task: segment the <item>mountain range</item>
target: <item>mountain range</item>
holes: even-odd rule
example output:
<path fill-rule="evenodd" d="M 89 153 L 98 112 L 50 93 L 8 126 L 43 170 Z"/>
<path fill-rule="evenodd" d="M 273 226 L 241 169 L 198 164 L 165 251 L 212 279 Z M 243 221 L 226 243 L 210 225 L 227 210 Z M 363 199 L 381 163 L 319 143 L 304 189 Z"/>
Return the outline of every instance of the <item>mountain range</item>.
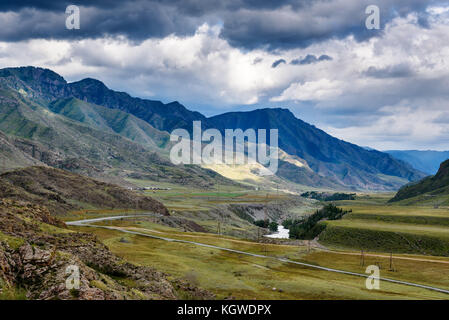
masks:
<path fill-rule="evenodd" d="M 431 175 L 435 174 L 438 170 L 441 163 L 449 158 L 449 151 L 437 151 L 427 150 L 423 151 L 417 150 L 389 150 L 385 152 L 391 155 L 395 158 L 406 162 L 410 164 L 415 168 L 427 174 Z"/>
<path fill-rule="evenodd" d="M 226 129 L 278 129 L 281 157 L 276 179 L 310 187 L 338 189 L 379 190 L 394 190 L 411 181 L 416 181 L 424 177 L 424 173 L 414 168 L 409 164 L 386 153 L 366 149 L 338 139 L 297 118 L 287 109 L 260 109 L 248 112 L 232 112 L 207 118 L 198 112 L 189 110 L 178 102 L 167 103 L 131 97 L 128 93 L 114 91 L 106 87 L 101 81 L 90 78 L 70 83 L 51 70 L 33 67 L 0 69 L 0 130 L 7 134 L 0 137 L 6 143 L 2 147 L 3 167 L 15 167 L 44 164 L 106 179 L 112 177 L 130 177 L 195 185 L 207 187 L 216 183 L 235 184 L 236 182 L 222 176 L 227 176 L 226 170 L 210 169 L 192 165 L 174 166 L 168 159 L 170 146 L 169 133 L 176 128 L 191 129 L 193 120 L 200 120 L 204 128 L 216 128 L 222 132 Z"/>
<path fill-rule="evenodd" d="M 374 150 L 369 150 L 333 137 L 321 130 L 295 117 L 290 110 L 280 109 L 260 109 L 248 112 L 231 112 L 209 118 L 206 124 L 222 131 L 226 128 L 240 128 L 244 130 L 249 128 L 258 129 L 270 129 L 275 128 L 279 130 L 279 147 L 288 154 L 296 156 L 304 160 L 313 172 L 334 182 L 346 186 L 354 186 L 366 189 L 378 189 L 382 186 L 388 186 L 394 188 L 398 183 L 395 177 L 410 181 L 414 181 L 424 177 L 421 173 L 402 161 L 394 159 L 390 155 Z M 288 177 L 285 173 L 285 165 L 281 163 L 280 175 Z"/>

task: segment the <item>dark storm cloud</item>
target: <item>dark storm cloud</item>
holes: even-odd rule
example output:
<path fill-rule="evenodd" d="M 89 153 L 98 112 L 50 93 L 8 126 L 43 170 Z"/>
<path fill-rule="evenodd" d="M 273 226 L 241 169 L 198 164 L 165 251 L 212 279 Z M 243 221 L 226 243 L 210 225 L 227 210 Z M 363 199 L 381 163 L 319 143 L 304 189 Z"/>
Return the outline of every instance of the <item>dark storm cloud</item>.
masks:
<path fill-rule="evenodd" d="M 409 65 L 405 64 L 398 64 L 400 65 L 396 65 L 388 66 L 384 68 L 377 68 L 373 66 L 370 66 L 363 74 L 369 77 L 382 79 L 389 78 L 398 78 L 409 77 L 413 75 L 414 73 L 412 69 Z"/>
<path fill-rule="evenodd" d="M 141 2 L 125 3 L 119 6 L 100 7 L 86 6 L 80 6 L 80 14 L 81 28 L 77 30 L 67 30 L 65 26 L 65 5 L 60 8 L 49 7 L 44 9 L 40 7 L 27 7 L 14 11 L 7 11 L 0 14 L 0 40 L 15 41 L 37 38 L 54 38 L 58 39 L 85 38 L 94 38 L 108 36 L 124 36 L 132 40 L 144 40 L 150 38 L 161 38 L 171 34 L 184 35 L 194 33 L 199 23 L 191 16 L 179 14 L 175 8 L 154 3 L 139 1 Z"/>
<path fill-rule="evenodd" d="M 274 63 L 273 61 L 272 68 L 276 68 L 278 66 L 282 63 L 286 64 L 285 63 L 287 62 L 283 59 L 278 59 L 280 60 L 276 60 Z"/>
<path fill-rule="evenodd" d="M 322 61 L 329 61 L 333 58 L 327 55 L 322 55 L 318 57 L 317 57 L 314 55 L 308 54 L 307 56 L 302 59 L 295 59 L 290 62 L 290 64 L 295 65 L 300 65 L 313 64 Z"/>
<path fill-rule="evenodd" d="M 95 0 L 66 1 L 42 0 L 38 1 L 24 0 L 0 1 L 0 40 L 15 41 L 36 38 L 92 38 L 122 35 L 131 40 L 139 41 L 151 38 L 160 38 L 172 34 L 182 36 L 192 34 L 202 23 L 219 24 L 223 26 L 220 36 L 236 47 L 251 49 L 261 47 L 271 49 L 299 47 L 305 47 L 313 43 L 335 37 L 342 37 L 352 34 L 359 40 L 379 35 L 380 31 L 368 30 L 363 26 L 366 18 L 365 9 L 373 0 L 281 0 L 277 1 L 265 0 L 230 0 L 226 1 L 212 0 L 152 0 L 148 1 L 140 0 L 127 1 L 111 0 Z M 405 15 L 411 12 L 418 13 L 420 25 L 427 25 L 425 9 L 429 4 L 441 2 L 436 0 L 423 1 L 419 0 L 378 0 L 376 4 L 380 6 L 382 26 L 397 15 Z M 65 8 L 71 4 L 81 6 L 81 30 L 65 30 Z"/>
<path fill-rule="evenodd" d="M 302 2 L 302 5 L 297 7 L 281 5 L 273 10 L 253 10 L 241 9 L 235 12 L 225 14 L 223 30 L 221 36 L 229 41 L 232 45 L 249 49 L 258 48 L 266 48 L 270 50 L 275 50 L 281 48 L 304 48 L 316 42 L 334 38 L 342 38 L 352 34 L 359 42 L 382 34 L 384 26 L 394 18 L 398 16 L 404 16 L 410 13 L 417 13 L 419 18 L 418 22 L 422 25 L 426 25 L 427 17 L 425 10 L 431 4 L 443 3 L 443 1 L 401 0 L 379 0 L 374 2 L 370 0 L 337 0 L 319 1 Z M 379 5 L 381 30 L 368 30 L 365 26 L 365 21 L 368 16 L 365 12 L 366 7 L 373 4 Z"/>

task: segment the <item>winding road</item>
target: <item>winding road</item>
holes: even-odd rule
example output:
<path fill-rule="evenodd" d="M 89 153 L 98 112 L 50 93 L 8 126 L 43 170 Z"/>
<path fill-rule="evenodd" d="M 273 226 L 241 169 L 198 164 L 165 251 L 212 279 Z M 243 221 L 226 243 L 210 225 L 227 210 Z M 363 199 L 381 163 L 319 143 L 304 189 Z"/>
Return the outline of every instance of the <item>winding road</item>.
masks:
<path fill-rule="evenodd" d="M 225 251 L 255 257 L 266 259 L 271 259 L 302 266 L 325 271 L 349 275 L 366 278 L 370 277 L 370 275 L 341 270 L 337 269 L 324 267 L 315 265 L 282 258 L 275 257 L 257 254 L 218 246 L 201 243 L 193 241 L 176 239 L 153 235 L 140 232 L 123 229 L 117 227 L 96 225 L 91 223 L 110 220 L 115 220 L 127 218 L 146 217 L 154 217 L 155 214 L 148 213 L 150 214 L 130 215 L 114 216 L 66 222 L 67 225 L 88 227 L 108 229 L 122 232 L 137 235 L 165 241 L 183 243 Z M 415 283 L 380 277 L 378 279 L 382 281 L 415 287 L 436 291 L 442 293 L 449 294 L 449 290 Z"/>

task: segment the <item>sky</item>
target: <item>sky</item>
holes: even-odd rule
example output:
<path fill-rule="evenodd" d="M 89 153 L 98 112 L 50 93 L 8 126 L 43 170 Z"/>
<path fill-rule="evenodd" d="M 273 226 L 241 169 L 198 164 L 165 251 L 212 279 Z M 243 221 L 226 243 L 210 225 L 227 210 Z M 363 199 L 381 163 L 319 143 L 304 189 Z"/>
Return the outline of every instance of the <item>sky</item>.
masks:
<path fill-rule="evenodd" d="M 0 2 L 0 68 L 30 65 L 52 69 L 70 82 L 89 77 L 99 79 L 112 89 L 127 92 L 134 96 L 169 102 L 177 100 L 190 109 L 198 111 L 208 116 L 230 111 L 272 107 L 288 108 L 298 117 L 343 140 L 381 150 L 398 149 L 449 150 L 449 5 L 448 1 L 398 0 L 276 0 L 232 0 L 226 1 L 208 0 L 124 1 L 112 0 L 88 1 L 17 0 Z M 80 29 L 67 30 L 66 25 L 66 7 L 73 4 L 80 7 Z M 380 10 L 380 29 L 367 29 L 365 8 L 375 4 Z"/>

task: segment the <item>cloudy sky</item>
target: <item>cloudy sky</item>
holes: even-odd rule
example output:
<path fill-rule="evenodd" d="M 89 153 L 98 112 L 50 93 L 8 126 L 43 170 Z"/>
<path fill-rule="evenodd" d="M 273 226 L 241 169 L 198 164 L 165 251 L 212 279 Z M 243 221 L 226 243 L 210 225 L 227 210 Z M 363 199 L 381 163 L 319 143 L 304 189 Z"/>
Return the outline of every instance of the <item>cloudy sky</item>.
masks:
<path fill-rule="evenodd" d="M 261 107 L 287 107 L 298 117 L 344 140 L 379 149 L 426 149 L 449 150 L 449 4 L 445 1 L 401 0 L 275 0 L 212 0 L 122 1 L 114 0 L 88 1 L 0 1 L 0 67 L 31 65 L 50 68 L 71 82 L 87 77 L 97 78 L 113 89 L 128 92 L 133 95 L 167 102 L 178 100 L 189 108 L 209 115 L 238 110 L 249 110 Z M 80 30 L 67 30 L 65 8 L 72 3 L 80 7 Z M 365 8 L 376 4 L 380 9 L 381 30 L 367 30 Z"/>

